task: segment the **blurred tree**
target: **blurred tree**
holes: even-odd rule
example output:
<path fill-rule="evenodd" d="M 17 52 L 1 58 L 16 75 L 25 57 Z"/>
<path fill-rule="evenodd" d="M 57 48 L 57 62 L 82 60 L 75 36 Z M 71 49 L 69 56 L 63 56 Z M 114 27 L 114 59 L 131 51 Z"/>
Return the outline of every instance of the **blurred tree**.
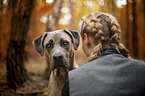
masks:
<path fill-rule="evenodd" d="M 115 10 L 116 12 L 115 8 L 116 10 L 116 4 L 115 6 L 116 0 L 105 0 L 107 7 L 107 12 L 113 14 L 111 15 L 115 16 Z"/>
<path fill-rule="evenodd" d="M 145 0 L 142 0 L 143 7 L 144 19 L 144 25 L 145 23 Z M 144 28 L 145 30 L 145 27 Z"/>
<path fill-rule="evenodd" d="M 0 0 L 0 14 L 2 14 L 3 8 L 3 0 Z"/>
<path fill-rule="evenodd" d="M 112 15 L 115 16 L 117 15 L 115 13 L 116 9 L 115 11 L 116 8 L 116 4 L 115 6 L 116 0 L 112 0 Z"/>
<path fill-rule="evenodd" d="M 2 29 L 2 17 L 3 5 L 3 0 L 0 0 L 0 29 Z M 2 57 L 1 58 L 2 54 L 0 50 L 0 61 Z M 1 43 L 1 39 L 0 37 L 0 41 Z M 0 49 L 1 51 L 1 46 Z"/>
<path fill-rule="evenodd" d="M 47 25 L 46 29 L 47 27 L 46 31 L 48 31 L 46 32 L 51 31 L 56 29 L 56 25 L 57 25 L 60 14 L 60 12 L 63 2 L 63 0 L 55 0 L 52 11 L 52 13 L 49 17 L 50 20 L 48 20 Z"/>
<path fill-rule="evenodd" d="M 126 5 L 126 47 L 129 48 L 129 40 L 127 38 L 129 38 L 129 35 L 128 37 L 129 33 L 129 7 L 128 9 L 129 5 L 128 2 L 129 4 L 128 0 L 126 2 L 127 4 Z"/>
<path fill-rule="evenodd" d="M 133 18 L 133 24 L 132 37 L 133 40 L 132 41 L 133 46 L 131 47 L 134 49 L 133 54 L 136 59 L 138 56 L 138 36 L 137 23 L 137 1 L 136 0 L 132 0 L 132 4 Z"/>
<path fill-rule="evenodd" d="M 32 9 L 34 5 L 34 0 L 9 0 L 9 9 L 13 11 L 11 12 L 12 16 L 11 25 L 10 40 L 9 45 L 8 47 L 6 60 L 7 72 L 7 81 L 10 88 L 16 89 L 18 86 L 23 84 L 28 78 L 26 70 L 24 66 L 24 59 L 23 61 L 25 41 L 27 36 L 27 34 L 29 27 L 29 22 L 31 14 Z M 19 5 L 17 10 L 17 8 L 16 8 L 17 4 Z"/>

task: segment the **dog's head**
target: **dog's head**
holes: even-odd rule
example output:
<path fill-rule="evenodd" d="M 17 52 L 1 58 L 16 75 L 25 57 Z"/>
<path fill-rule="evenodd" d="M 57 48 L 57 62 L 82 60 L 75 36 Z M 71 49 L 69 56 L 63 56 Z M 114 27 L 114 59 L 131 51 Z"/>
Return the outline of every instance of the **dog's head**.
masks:
<path fill-rule="evenodd" d="M 42 56 L 43 56 L 45 52 L 45 54 L 48 59 L 50 63 L 50 69 L 53 70 L 56 68 L 62 67 L 67 69 L 71 66 L 73 66 L 70 63 L 73 58 L 74 53 L 73 52 L 73 47 L 76 51 L 79 45 L 80 41 L 80 39 L 79 32 L 72 30 L 65 29 L 63 30 L 58 30 L 50 32 L 46 32 L 42 35 L 38 37 L 35 40 L 34 38 L 33 44 L 35 48 L 41 55 Z"/>

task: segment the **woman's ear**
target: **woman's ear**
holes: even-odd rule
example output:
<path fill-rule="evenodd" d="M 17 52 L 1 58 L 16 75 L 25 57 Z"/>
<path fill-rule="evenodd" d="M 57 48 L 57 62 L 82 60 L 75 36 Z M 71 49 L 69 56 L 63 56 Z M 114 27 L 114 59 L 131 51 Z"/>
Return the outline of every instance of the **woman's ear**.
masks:
<path fill-rule="evenodd" d="M 84 39 L 88 38 L 87 37 L 87 34 L 85 32 L 83 35 Z"/>
<path fill-rule="evenodd" d="M 88 35 L 85 33 L 83 35 L 85 44 L 88 48 L 92 45 L 90 45 L 90 40 Z"/>

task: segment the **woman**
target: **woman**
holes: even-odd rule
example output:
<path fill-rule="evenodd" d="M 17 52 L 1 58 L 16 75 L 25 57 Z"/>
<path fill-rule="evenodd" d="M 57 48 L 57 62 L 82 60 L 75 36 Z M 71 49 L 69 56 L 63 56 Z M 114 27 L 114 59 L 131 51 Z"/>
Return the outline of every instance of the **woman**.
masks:
<path fill-rule="evenodd" d="M 145 96 L 145 62 L 142 61 L 129 58 L 129 54 L 127 49 L 124 47 L 122 43 L 120 43 L 120 31 L 121 33 L 120 27 L 116 19 L 111 15 L 106 13 L 102 13 L 94 12 L 82 18 L 79 24 L 79 29 L 82 39 L 82 46 L 85 53 L 88 57 L 88 59 L 89 63 L 85 64 L 77 69 L 74 70 L 69 72 L 67 81 L 62 92 L 62 96 Z"/>

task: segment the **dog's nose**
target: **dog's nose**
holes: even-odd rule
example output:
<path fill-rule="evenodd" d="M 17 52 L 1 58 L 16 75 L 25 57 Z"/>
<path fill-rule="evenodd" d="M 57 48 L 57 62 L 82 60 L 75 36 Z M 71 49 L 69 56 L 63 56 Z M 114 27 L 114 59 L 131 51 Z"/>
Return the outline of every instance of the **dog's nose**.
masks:
<path fill-rule="evenodd" d="M 62 54 L 54 54 L 53 59 L 55 60 L 53 61 L 62 60 L 63 57 Z"/>

